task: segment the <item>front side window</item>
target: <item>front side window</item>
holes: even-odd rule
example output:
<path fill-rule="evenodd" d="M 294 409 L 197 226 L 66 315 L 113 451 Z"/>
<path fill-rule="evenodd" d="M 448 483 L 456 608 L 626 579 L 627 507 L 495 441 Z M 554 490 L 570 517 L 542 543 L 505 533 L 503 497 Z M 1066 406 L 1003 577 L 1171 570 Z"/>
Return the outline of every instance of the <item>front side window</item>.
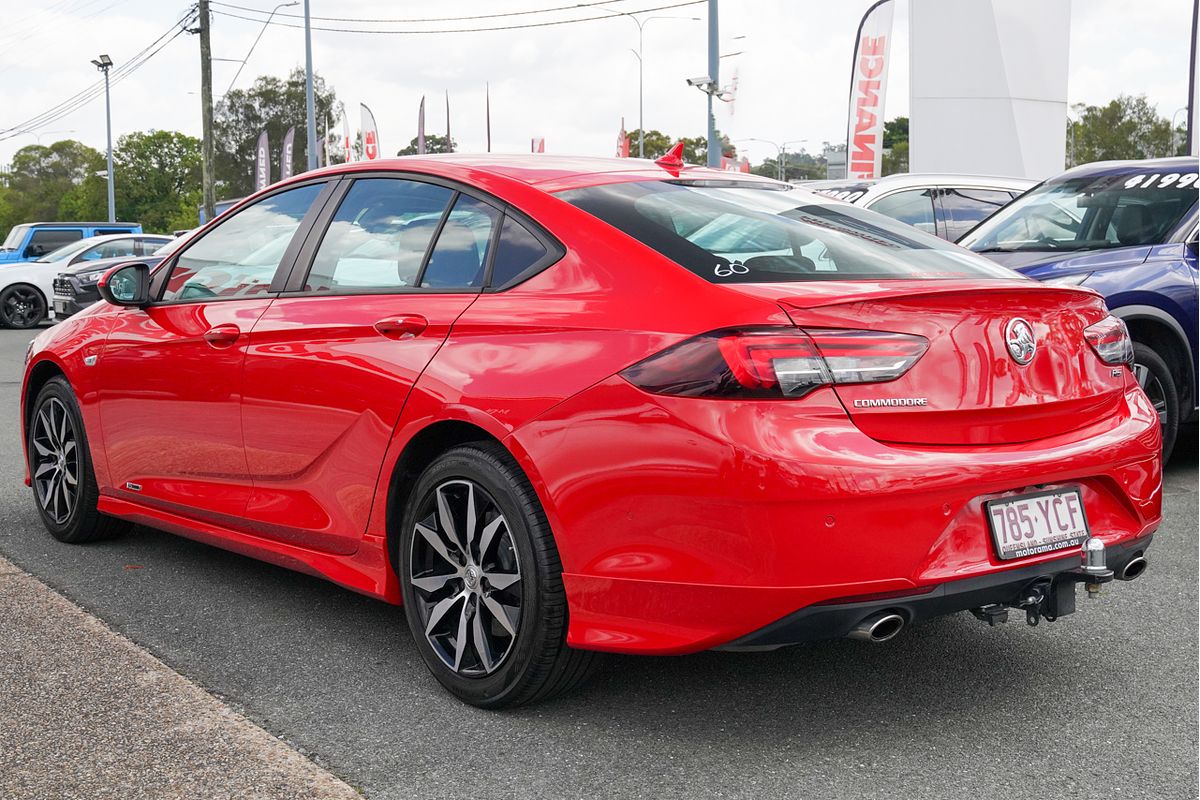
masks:
<path fill-rule="evenodd" d="M 182 252 L 172 268 L 161 299 L 165 301 L 228 299 L 259 295 L 266 292 L 294 234 L 325 185 L 320 183 L 302 186 L 269 196 L 227 218 L 213 230 L 197 240 Z"/>
<path fill-rule="evenodd" d="M 78 241 L 83 238 L 81 230 L 66 230 L 40 229 L 34 231 L 30 239 L 30 243 L 26 249 L 26 255 L 33 256 L 42 256 L 67 244 Z"/>
<path fill-rule="evenodd" d="M 308 292 L 393 291 L 416 285 L 430 245 L 454 192 L 446 187 L 404 179 L 370 178 L 356 180 L 342 201 L 321 242 L 304 287 Z"/>
<path fill-rule="evenodd" d="M 647 181 L 601 185 L 559 192 L 558 196 L 636 239 L 699 276 L 715 283 L 754 283 L 829 280 L 932 279 L 961 277 L 1011 279 L 1015 274 L 944 241 L 874 213 L 799 190 L 784 190 L 735 184 Z"/>
<path fill-rule="evenodd" d="M 965 236 L 959 243 L 977 252 L 1052 251 L 1079 251 L 1162 243 L 1196 204 L 1197 172 L 1161 172 L 1135 174 L 1125 173 L 1073 178 L 1041 185 L 1013 202 Z"/>
<path fill-rule="evenodd" d="M 936 232 L 935 218 L 932 198 L 933 190 L 927 189 L 914 189 L 895 193 L 882 198 L 869 206 L 871 210 L 882 214 L 931 234 Z"/>

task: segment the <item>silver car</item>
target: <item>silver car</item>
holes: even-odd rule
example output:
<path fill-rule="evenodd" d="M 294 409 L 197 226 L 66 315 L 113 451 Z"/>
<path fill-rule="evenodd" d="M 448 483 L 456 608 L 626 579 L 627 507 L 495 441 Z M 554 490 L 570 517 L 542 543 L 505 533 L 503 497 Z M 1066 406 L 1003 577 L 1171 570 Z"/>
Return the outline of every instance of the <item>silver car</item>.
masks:
<path fill-rule="evenodd" d="M 874 180 L 845 179 L 805 182 L 804 188 L 870 209 L 951 241 L 955 241 L 980 222 L 1035 185 L 1036 181 L 1020 178 L 947 174 L 898 174 Z"/>

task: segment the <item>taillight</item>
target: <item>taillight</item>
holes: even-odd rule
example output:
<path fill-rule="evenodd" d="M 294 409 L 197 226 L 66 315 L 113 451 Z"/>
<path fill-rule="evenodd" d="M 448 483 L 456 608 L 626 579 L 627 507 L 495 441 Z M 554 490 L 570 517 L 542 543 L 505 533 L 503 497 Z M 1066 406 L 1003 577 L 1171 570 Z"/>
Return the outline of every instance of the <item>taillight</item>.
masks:
<path fill-rule="evenodd" d="M 621 375 L 638 387 L 653 393 L 692 397 L 759 398 L 799 398 L 824 385 L 890 381 L 903 375 L 924 353 L 929 343 L 924 337 L 897 333 L 857 330 L 824 329 L 802 330 L 795 328 L 770 327 L 721 330 L 691 338 L 624 370 Z"/>
<path fill-rule="evenodd" d="M 1133 360 L 1133 345 L 1126 326 L 1122 320 L 1111 315 L 1085 329 L 1084 335 L 1088 343 L 1104 363 L 1113 365 L 1130 364 Z"/>

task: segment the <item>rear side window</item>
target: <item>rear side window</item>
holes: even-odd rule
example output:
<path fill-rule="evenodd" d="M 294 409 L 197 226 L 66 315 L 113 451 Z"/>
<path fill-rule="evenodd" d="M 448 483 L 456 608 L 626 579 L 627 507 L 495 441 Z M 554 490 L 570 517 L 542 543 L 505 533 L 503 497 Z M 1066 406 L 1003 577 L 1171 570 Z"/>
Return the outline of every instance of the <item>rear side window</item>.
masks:
<path fill-rule="evenodd" d="M 498 222 L 499 213 L 495 208 L 472 197 L 460 194 L 441 229 L 420 282 L 421 287 L 448 289 L 480 288 L 483 284 L 487 255 L 493 232 Z"/>
<path fill-rule="evenodd" d="M 869 206 L 871 210 L 880 213 L 930 234 L 936 233 L 935 218 L 932 197 L 933 189 L 915 189 L 898 192 L 880 199 Z"/>
<path fill-rule="evenodd" d="M 523 273 L 536 267 L 548 254 L 546 247 L 526 228 L 511 217 L 506 217 L 500 233 L 492 269 L 491 285 L 495 287 L 504 286 L 514 281 Z"/>
<path fill-rule="evenodd" d="M 955 240 L 972 227 L 993 214 L 1011 201 L 1012 196 L 1006 191 L 962 187 L 941 189 L 941 202 L 946 219 L 948 239 Z"/>
<path fill-rule="evenodd" d="M 930 279 L 963 277 L 1013 279 L 1014 273 L 937 238 L 851 205 L 822 199 L 808 192 L 707 181 L 702 185 L 662 180 L 611 184 L 564 191 L 558 196 L 595 216 L 707 280 L 716 283 L 753 283 L 828 280 Z"/>
<path fill-rule="evenodd" d="M 454 192 L 446 187 L 404 179 L 371 178 L 354 181 L 324 235 L 303 290 L 329 293 L 374 291 L 387 292 L 415 286 L 431 243 Z"/>

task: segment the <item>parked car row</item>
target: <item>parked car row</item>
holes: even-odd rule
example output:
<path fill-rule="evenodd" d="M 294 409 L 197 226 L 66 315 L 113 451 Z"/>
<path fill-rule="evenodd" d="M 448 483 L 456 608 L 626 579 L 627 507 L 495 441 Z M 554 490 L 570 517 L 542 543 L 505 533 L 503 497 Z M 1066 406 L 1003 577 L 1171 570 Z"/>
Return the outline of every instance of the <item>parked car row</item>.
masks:
<path fill-rule="evenodd" d="M 414 646 L 440 684 L 466 702 L 493 709 L 549 698 L 586 678 L 594 651 L 675 655 L 710 649 L 760 651 L 827 637 L 887 642 L 912 623 L 965 610 L 992 626 L 1014 614 L 1031 625 L 1073 613 L 1078 582 L 1093 596 L 1105 582 L 1138 578 L 1161 517 L 1162 416 L 1139 375 L 1128 327 L 1085 282 L 1104 286 L 1101 265 L 1044 267 L 1065 280 L 1039 284 L 983 256 L 1043 246 L 1050 255 L 1097 248 L 1164 273 L 1191 269 L 1194 325 L 1195 260 L 1186 231 L 1196 200 L 1170 190 L 1195 183 L 1195 163 L 1046 183 L 974 236 L 974 253 L 871 210 L 766 179 L 684 165 L 681 144 L 660 160 L 455 155 L 342 164 L 276 184 L 201 229 L 152 269 L 142 258 L 109 270 L 96 286 L 107 302 L 37 335 L 28 352 L 20 416 L 35 507 L 49 533 L 63 542 L 92 542 L 144 523 L 307 572 L 405 608 Z M 1132 293 L 1141 307 L 1169 282 L 1158 277 Z M 940 185 L 928 198 L 934 219 L 948 208 Z"/>

